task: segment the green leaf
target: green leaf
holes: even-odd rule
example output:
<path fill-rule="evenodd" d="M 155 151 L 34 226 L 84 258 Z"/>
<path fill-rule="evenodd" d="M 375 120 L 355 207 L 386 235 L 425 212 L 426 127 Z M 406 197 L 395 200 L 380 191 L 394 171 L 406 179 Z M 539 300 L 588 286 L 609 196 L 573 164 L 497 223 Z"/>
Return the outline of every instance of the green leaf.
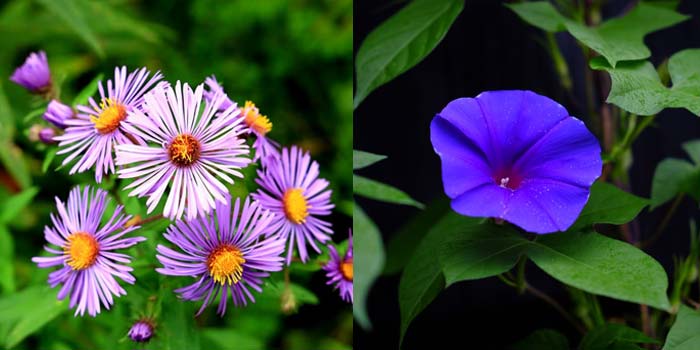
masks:
<path fill-rule="evenodd" d="M 532 2 L 525 2 L 509 4 L 505 5 L 512 10 L 523 20 L 529 24 L 545 31 L 554 33 L 566 30 L 564 23 L 569 20 L 563 16 L 547 1 L 536 1 Z"/>
<path fill-rule="evenodd" d="M 567 232 L 541 236 L 529 246 L 528 255 L 537 266 L 556 279 L 564 283 L 588 292 L 630 302 L 644 304 L 667 311 L 670 307 L 666 291 L 668 287 L 668 278 L 662 266 L 654 259 L 639 249 L 629 244 L 609 238 L 594 232 L 584 233 Z"/>
<path fill-rule="evenodd" d="M 58 149 L 58 147 L 53 147 L 51 148 L 50 148 L 45 157 L 42 163 L 42 173 L 46 173 L 57 153 Z"/>
<path fill-rule="evenodd" d="M 0 224 L 6 224 L 12 221 L 25 207 L 31 203 L 33 199 L 36 195 L 38 193 L 39 189 L 35 187 L 31 187 L 5 200 L 1 207 L 0 212 Z"/>
<path fill-rule="evenodd" d="M 353 175 L 353 188 L 354 194 L 368 198 L 380 201 L 398 204 L 410 205 L 422 209 L 424 205 L 416 201 L 402 191 L 392 186 L 357 175 Z"/>
<path fill-rule="evenodd" d="M 700 49 L 686 49 L 675 54 L 669 59 L 668 68 L 670 77 L 673 83 L 671 88 L 664 86 L 652 64 L 646 61 L 628 62 L 623 62 L 613 68 L 600 58 L 593 59 L 590 64 L 592 69 L 605 70 L 611 75 L 612 86 L 607 99 L 607 103 L 612 103 L 632 113 L 640 115 L 653 115 L 665 108 L 684 108 L 696 115 L 700 115 L 700 67 L 694 63 L 700 60 Z"/>
<path fill-rule="evenodd" d="M 71 0 L 39 0 L 39 2 L 51 12 L 67 24 L 84 41 L 93 49 L 98 56 L 104 57 L 104 51 L 92 28 L 89 27 L 86 21 L 86 14 L 85 10 L 90 4 L 83 1 Z"/>
<path fill-rule="evenodd" d="M 0 116 L 2 116 L 0 119 L 0 162 L 22 189 L 25 189 L 31 186 L 32 181 L 23 152 L 13 141 L 15 128 L 15 117 L 3 88 L 2 82 L 0 82 Z"/>
<path fill-rule="evenodd" d="M 624 325 L 612 323 L 608 323 L 597 327 L 589 331 L 582 339 L 579 348 L 582 350 L 605 350 L 615 343 L 652 343 L 656 344 L 660 342 L 647 336 L 642 332 Z"/>
<path fill-rule="evenodd" d="M 87 104 L 90 97 L 94 95 L 98 90 L 98 83 L 103 80 L 104 74 L 100 73 L 88 84 L 77 94 L 72 103 L 73 107 L 82 104 Z"/>
<path fill-rule="evenodd" d="M 615 68 L 618 62 L 640 60 L 650 57 L 651 53 L 644 44 L 643 40 L 646 35 L 664 28 L 672 26 L 689 18 L 672 10 L 648 5 L 642 3 L 637 5 L 634 9 L 622 17 L 609 20 L 597 27 L 591 28 L 573 21 L 566 21 L 566 28 L 576 39 L 605 57 L 611 67 Z"/>
<path fill-rule="evenodd" d="M 16 287 L 14 273 L 14 240 L 9 230 L 4 224 L 0 224 L 0 286 L 5 294 L 14 292 Z"/>
<path fill-rule="evenodd" d="M 690 180 L 695 178 L 698 173 L 698 169 L 688 162 L 684 160 L 672 158 L 667 158 L 660 162 L 655 170 L 652 182 L 651 199 L 651 209 L 654 209 L 670 200 L 679 193 L 687 193 L 689 188 Z"/>
<path fill-rule="evenodd" d="M 239 349 L 254 350 L 265 350 L 265 343 L 255 337 L 227 328 L 206 328 L 201 331 L 202 343 L 202 347 L 206 349 L 228 349 L 234 346 Z"/>
<path fill-rule="evenodd" d="M 0 315 L 0 329 L 7 329 L 7 335 L 0 334 L 0 342 L 4 342 L 5 348 L 11 348 L 17 345 L 25 338 L 36 331 L 68 309 L 66 300 L 58 301 L 55 297 L 56 291 L 48 288 L 48 286 L 35 286 L 0 298 L 0 310 L 4 310 Z"/>
<path fill-rule="evenodd" d="M 461 232 L 463 225 L 472 225 L 476 219 L 463 216 L 453 212 L 449 212 L 436 224 L 432 228 L 421 242 L 403 271 L 399 285 L 399 304 L 401 317 L 400 336 L 401 343 L 412 320 L 426 308 L 445 286 L 445 281 L 440 263 L 436 258 L 443 247 L 446 239 Z"/>
<path fill-rule="evenodd" d="M 387 158 L 385 156 L 357 150 L 353 150 L 353 170 L 364 168 L 382 160 Z"/>
<path fill-rule="evenodd" d="M 626 192 L 611 184 L 603 182 L 595 182 L 591 188 L 591 194 L 589 200 L 576 221 L 568 231 L 573 231 L 590 226 L 597 223 L 615 224 L 618 225 L 626 223 L 634 219 L 640 212 L 643 208 L 649 204 L 648 200 L 638 197 Z"/>
<path fill-rule="evenodd" d="M 434 225 L 451 210 L 450 206 L 450 202 L 446 197 L 442 197 L 428 205 L 426 209 L 414 216 L 399 229 L 391 238 L 387 245 L 386 254 L 387 258 L 383 274 L 394 274 L 400 272 L 406 265 L 418 245 Z"/>
<path fill-rule="evenodd" d="M 366 308 L 366 302 L 370 289 L 376 278 L 380 275 L 384 262 L 384 249 L 381 235 L 375 224 L 372 221 L 359 206 L 355 205 L 354 209 L 353 222 L 354 262 L 356 270 L 363 272 L 356 275 L 354 281 L 354 299 L 353 312 L 356 319 L 361 326 L 366 329 L 370 329 L 371 325 Z"/>
<path fill-rule="evenodd" d="M 447 286 L 460 281 L 484 278 L 501 274 L 511 269 L 525 250 L 530 242 L 522 237 L 511 225 L 497 225 L 490 222 L 482 223 L 482 219 L 464 219 L 459 223 L 458 231 L 445 240 L 442 251 L 438 254 Z"/>
<path fill-rule="evenodd" d="M 180 349 L 190 349 L 195 350 L 200 349 L 200 338 L 194 320 L 194 313 L 190 306 L 193 304 L 174 297 L 174 294 L 166 292 L 161 313 L 159 327 L 159 336 L 163 341 L 165 348 L 173 350 Z"/>
<path fill-rule="evenodd" d="M 700 329 L 700 312 L 692 309 L 682 304 L 675 320 L 668 334 L 664 345 L 663 350 L 695 350 L 700 348 L 700 332 L 697 331 Z"/>
<path fill-rule="evenodd" d="M 553 350 L 570 350 L 568 339 L 556 330 L 548 329 L 541 329 L 534 332 L 511 347 L 514 350 L 540 350 L 544 349 Z"/>
<path fill-rule="evenodd" d="M 464 0 L 416 0 L 411 2 L 397 13 L 381 24 L 368 35 L 359 48 L 355 61 L 357 81 L 354 102 L 354 109 L 358 106 L 370 92 L 411 68 L 418 63 L 434 49 L 445 35 L 454 21 L 462 10 L 464 4 Z"/>
<path fill-rule="evenodd" d="M 697 140 L 692 140 L 684 143 L 682 144 L 682 148 L 684 149 L 691 159 L 696 166 L 700 166 L 700 139 L 695 139 Z"/>
<path fill-rule="evenodd" d="M 24 124 L 29 124 L 31 121 L 39 116 L 43 115 L 46 110 L 46 106 L 44 105 L 41 107 L 33 110 L 28 113 L 27 114 L 23 119 Z"/>

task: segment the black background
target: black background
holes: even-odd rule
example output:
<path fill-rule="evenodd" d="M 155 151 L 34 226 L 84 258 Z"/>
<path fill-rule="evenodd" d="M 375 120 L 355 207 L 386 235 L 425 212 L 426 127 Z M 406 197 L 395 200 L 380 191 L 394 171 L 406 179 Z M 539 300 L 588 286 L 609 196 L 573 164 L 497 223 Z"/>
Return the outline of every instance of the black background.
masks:
<path fill-rule="evenodd" d="M 538 29 L 528 26 L 498 0 L 469 0 L 444 39 L 430 55 L 415 67 L 370 94 L 354 112 L 354 148 L 386 155 L 388 159 L 358 173 L 403 189 L 424 204 L 445 197 L 441 184 L 439 159 L 433 152 L 429 137 L 429 122 L 452 99 L 475 96 L 486 90 L 526 89 L 551 97 L 566 107 L 571 114 L 587 122 L 589 118 L 580 106 L 584 106 L 582 66 L 585 62 L 573 38 L 566 33 L 557 34 L 557 39 L 568 61 L 574 83 L 574 98 L 567 96 L 560 87 L 549 56 L 541 44 L 545 37 Z M 553 328 L 566 334 L 574 347 L 579 341 L 578 333 L 547 304 L 529 295 L 520 295 L 495 278 L 470 282 L 462 282 L 443 291 L 428 308 L 415 319 L 404 340 L 404 349 L 454 349 L 496 349 L 505 348 L 539 328 Z M 658 162 L 667 157 L 685 158 L 681 142 L 700 137 L 700 120 L 685 110 L 675 109 L 662 112 L 655 124 L 642 134 L 633 147 L 634 161 L 630 171 L 630 191 L 639 196 L 649 197 L 653 172 Z M 399 327 L 398 288 L 399 275 L 380 277 L 370 294 L 368 304 L 374 331 L 367 333 L 355 324 L 355 349 L 392 349 L 398 347 Z M 700 2 L 687 0 L 681 3 L 678 11 L 695 17 L 673 27 L 648 35 L 645 42 L 652 52 L 651 62 L 657 65 L 677 51 L 700 46 Z M 672 255 L 686 255 L 688 249 L 688 222 L 691 216 L 697 217 L 697 204 L 686 198 L 658 243 L 646 251 L 663 264 L 668 274 L 672 276 Z M 355 53 L 368 33 L 403 6 L 403 1 L 354 0 L 354 47 Z M 385 204 L 358 198 L 358 202 L 375 221 L 383 233 L 385 245 L 393 233 L 418 211 L 409 207 Z M 528 263 L 528 281 L 570 307 L 565 290 L 533 265 Z M 606 318 L 637 317 L 639 306 L 600 297 Z M 643 238 L 658 225 L 667 208 L 668 204 L 650 213 L 644 210 L 634 225 Z M 630 1 L 611 1 L 603 9 L 604 18 L 617 16 L 629 5 Z"/>

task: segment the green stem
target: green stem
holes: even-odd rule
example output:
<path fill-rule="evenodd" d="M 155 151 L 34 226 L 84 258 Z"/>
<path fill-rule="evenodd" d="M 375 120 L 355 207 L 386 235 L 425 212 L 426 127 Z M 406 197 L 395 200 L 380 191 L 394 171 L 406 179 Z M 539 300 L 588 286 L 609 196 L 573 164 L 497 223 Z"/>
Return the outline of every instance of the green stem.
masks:
<path fill-rule="evenodd" d="M 525 277 L 525 272 L 527 259 L 524 255 L 519 258 L 516 268 L 517 273 L 516 276 L 516 282 L 515 280 L 517 290 L 519 294 L 524 293 L 527 283 Z"/>
<path fill-rule="evenodd" d="M 664 217 L 659 225 L 650 238 L 640 243 L 640 247 L 645 248 L 649 246 L 655 242 L 661 235 L 673 216 L 675 212 L 683 200 L 684 194 L 680 192 L 675 198 L 671 206 Z"/>
<path fill-rule="evenodd" d="M 549 52 L 552 59 L 561 84 L 565 89 L 569 93 L 571 93 L 572 84 L 567 63 L 563 56 L 559 47 L 556 41 L 553 33 L 547 32 L 546 35 Z"/>
<path fill-rule="evenodd" d="M 575 329 L 581 334 L 585 334 L 585 328 L 569 313 L 554 299 L 549 296 L 536 288 L 528 284 L 525 285 L 525 290 L 530 293 L 534 296 L 542 300 L 551 306 L 559 313 L 569 322 L 570 322 Z"/>

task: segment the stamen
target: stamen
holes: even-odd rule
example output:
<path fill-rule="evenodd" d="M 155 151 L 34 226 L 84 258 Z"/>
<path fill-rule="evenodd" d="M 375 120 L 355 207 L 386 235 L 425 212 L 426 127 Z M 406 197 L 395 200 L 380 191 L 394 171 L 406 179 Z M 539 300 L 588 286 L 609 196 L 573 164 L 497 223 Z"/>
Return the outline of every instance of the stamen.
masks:
<path fill-rule="evenodd" d="M 120 124 L 127 116 L 126 107 L 112 99 L 106 98 L 100 104 L 100 109 L 101 111 L 98 116 L 93 115 L 89 118 L 94 124 L 96 130 L 102 134 L 108 134 L 113 132 L 119 128 Z"/>
<path fill-rule="evenodd" d="M 197 139 L 191 135 L 187 134 L 180 134 L 174 138 L 168 148 L 168 151 L 170 159 L 175 165 L 185 167 L 190 165 L 198 160 L 200 156 L 201 145 Z"/>
<path fill-rule="evenodd" d="M 64 254 L 68 257 L 67 264 L 74 270 L 82 270 L 88 268 L 94 264 L 99 252 L 99 244 L 93 235 L 85 232 L 75 232 L 68 237 L 68 241 L 64 248 Z"/>
<path fill-rule="evenodd" d="M 353 259 L 347 259 L 340 263 L 340 271 L 343 277 L 348 281 L 353 281 Z"/>
<path fill-rule="evenodd" d="M 293 188 L 286 191 L 283 198 L 284 213 L 289 220 L 296 224 L 300 224 L 305 222 L 308 215 L 308 204 L 301 188 Z"/>
<path fill-rule="evenodd" d="M 222 244 L 211 252 L 207 260 L 207 266 L 211 276 L 214 280 L 214 281 L 223 285 L 230 285 L 238 283 L 241 280 L 243 271 L 243 265 L 246 261 L 243 257 L 242 253 L 237 247 L 227 244 Z"/>
<path fill-rule="evenodd" d="M 258 134 L 263 135 L 267 134 L 272 128 L 272 124 L 268 117 L 260 114 L 258 109 L 252 101 L 246 101 L 242 113 L 244 117 L 244 122 L 252 129 Z"/>

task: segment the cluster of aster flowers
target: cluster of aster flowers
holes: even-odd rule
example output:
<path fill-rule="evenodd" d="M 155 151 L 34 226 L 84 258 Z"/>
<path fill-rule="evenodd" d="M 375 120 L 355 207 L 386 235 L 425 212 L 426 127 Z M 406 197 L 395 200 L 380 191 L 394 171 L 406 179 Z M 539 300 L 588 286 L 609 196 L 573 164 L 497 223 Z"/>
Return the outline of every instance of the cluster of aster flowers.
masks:
<path fill-rule="evenodd" d="M 198 315 L 220 295 L 218 313 L 224 315 L 230 298 L 236 307 L 255 301 L 253 292 L 262 292 L 264 278 L 295 261 L 306 263 L 309 259 L 309 247 L 320 254 L 322 245 L 329 244 L 332 259 L 324 268 L 344 300 L 352 301 L 352 245 L 342 259 L 331 243 L 332 225 L 323 219 L 333 208 L 328 181 L 319 177 L 319 164 L 306 152 L 296 146 L 282 147 L 268 137 L 272 124 L 250 100 L 241 107 L 229 98 L 213 75 L 195 88 L 186 83 L 169 84 L 160 72 L 152 74 L 145 67 L 129 72 L 126 67 L 115 67 L 113 79 L 98 84 L 99 99 L 89 98 L 87 105 L 69 106 L 61 102 L 53 89 L 46 53 L 31 54 L 10 79 L 50 101 L 43 116 L 47 124 L 41 140 L 58 143 L 57 154 L 65 156 L 61 165 L 70 167 L 69 174 L 94 171 L 96 184 L 110 176 L 130 181 L 124 188 L 128 195 L 146 199 L 147 212 L 162 211 L 162 217 L 173 221 L 164 234 L 168 244 L 158 244 L 156 256 L 162 265 L 156 272 L 164 275 L 195 277 L 195 283 L 175 291 L 183 300 L 202 301 Z M 134 246 L 146 238 L 131 236 L 143 221 L 125 214 L 120 204 L 112 213 L 106 213 L 108 192 L 88 186 L 77 186 L 69 192 L 67 205 L 56 198 L 58 214 L 51 216 L 52 225 L 45 228 L 45 238 L 52 246 L 44 247 L 50 256 L 34 257 L 39 267 L 60 267 L 48 276 L 51 287 L 62 285 L 58 299 L 70 297 L 70 307 L 76 307 L 75 315 L 97 315 L 102 307 L 110 309 L 116 297 L 127 294 L 116 279 L 132 284 L 136 282 L 129 266 L 130 256 L 116 251 Z M 258 190 L 243 198 L 232 198 L 227 186 L 244 178 L 243 168 L 256 165 Z M 128 333 L 134 341 L 151 338 L 154 322 L 139 322 Z M 111 219 L 102 225 L 104 215 L 111 215 Z M 254 138 L 250 149 L 247 141 Z"/>

